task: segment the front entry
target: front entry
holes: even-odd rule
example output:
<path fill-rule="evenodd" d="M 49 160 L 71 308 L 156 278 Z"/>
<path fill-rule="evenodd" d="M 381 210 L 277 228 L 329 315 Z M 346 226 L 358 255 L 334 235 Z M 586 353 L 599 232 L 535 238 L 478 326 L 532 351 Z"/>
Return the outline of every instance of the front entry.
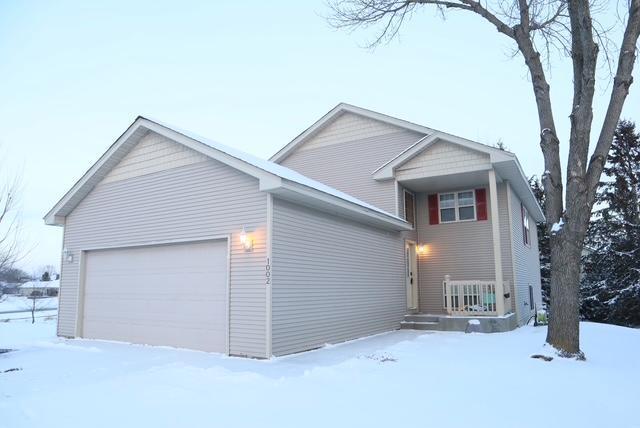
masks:
<path fill-rule="evenodd" d="M 407 304 L 407 308 L 411 310 L 417 310 L 418 306 L 418 292 L 417 261 L 416 245 L 414 242 L 406 241 L 405 249 L 406 265 L 406 284 Z"/>

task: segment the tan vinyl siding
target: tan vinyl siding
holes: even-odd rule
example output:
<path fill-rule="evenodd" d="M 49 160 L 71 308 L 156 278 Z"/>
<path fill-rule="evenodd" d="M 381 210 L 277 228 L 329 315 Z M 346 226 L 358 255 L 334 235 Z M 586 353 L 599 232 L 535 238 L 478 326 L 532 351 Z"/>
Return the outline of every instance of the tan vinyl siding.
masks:
<path fill-rule="evenodd" d="M 174 240 L 180 241 L 232 234 L 230 269 L 230 354 L 262 357 L 266 356 L 265 331 L 265 306 L 264 267 L 266 255 L 266 194 L 258 191 L 258 180 L 212 159 L 173 167 L 171 163 L 165 164 L 162 156 L 153 161 L 165 165 L 165 169 L 150 166 L 150 162 L 143 162 L 146 171 L 154 172 L 141 175 L 130 171 L 125 179 L 98 184 L 67 217 L 64 236 L 64 246 L 74 254 L 74 263 L 63 263 L 62 269 L 59 334 L 65 336 L 75 336 L 81 251 L 90 248 L 127 246 Z M 238 235 L 243 226 L 253 231 L 254 250 L 248 253 L 241 247 Z M 140 155 L 134 148 L 123 160 Z M 160 140 L 156 134 L 150 134 L 142 140 Z"/>
<path fill-rule="evenodd" d="M 273 289 L 272 301 L 273 353 L 279 355 L 316 348 L 328 343 L 334 343 L 398 328 L 406 309 L 406 295 L 404 281 L 404 262 L 403 245 L 399 233 L 382 231 L 274 198 L 272 255 Z"/>
<path fill-rule="evenodd" d="M 418 133 L 369 119 L 350 113 L 345 113 L 300 146 L 280 163 L 305 175 L 394 214 L 396 210 L 395 182 L 391 180 L 380 182 L 373 179 L 372 172 L 424 136 Z"/>
<path fill-rule="evenodd" d="M 132 150 L 103 178 L 102 183 L 108 183 L 157 172 L 164 170 L 187 165 L 207 160 L 208 158 L 204 155 L 188 148 L 180 144 L 177 144 L 158 134 L 154 133 L 150 133 L 140 140 Z"/>
<path fill-rule="evenodd" d="M 487 187 L 487 207 L 488 219 L 484 221 L 474 221 L 429 225 L 427 192 L 417 194 L 418 234 L 419 244 L 427 244 L 427 252 L 419 257 L 418 269 L 419 287 L 420 312 L 439 314 L 444 312 L 443 303 L 442 284 L 445 275 L 451 275 L 451 280 L 474 280 L 495 281 L 494 252 L 491 223 L 493 214 L 491 209 L 489 190 Z M 500 212 L 501 247 L 503 267 L 503 279 L 512 282 L 510 246 L 504 244 L 508 238 L 508 212 L 500 208 L 507 207 L 505 185 L 498 184 L 498 201 Z M 453 191 L 466 189 L 450 189 Z"/>
<path fill-rule="evenodd" d="M 533 312 L 529 302 L 529 285 L 533 285 L 535 304 L 541 308 L 541 295 L 540 268 L 538 244 L 537 231 L 533 218 L 529 215 L 529 221 L 531 233 L 531 245 L 525 245 L 523 239 L 522 220 L 520 208 L 521 204 L 517 195 L 511 190 L 512 241 L 512 248 L 514 252 L 515 276 L 517 305 L 518 321 L 520 325 L 525 324 Z"/>
<path fill-rule="evenodd" d="M 399 180 L 405 180 L 428 177 L 461 173 L 483 169 L 489 169 L 491 165 L 488 155 L 469 149 L 460 146 L 456 144 L 440 141 L 429 147 L 421 153 L 407 161 L 407 162 L 396 169 L 396 178 Z"/>

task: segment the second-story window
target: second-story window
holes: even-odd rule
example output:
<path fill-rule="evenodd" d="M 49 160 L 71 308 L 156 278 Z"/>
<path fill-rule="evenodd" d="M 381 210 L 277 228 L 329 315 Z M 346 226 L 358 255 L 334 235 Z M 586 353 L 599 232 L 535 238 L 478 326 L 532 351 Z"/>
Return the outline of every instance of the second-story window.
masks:
<path fill-rule="evenodd" d="M 440 222 L 444 223 L 451 222 L 476 220 L 476 208 L 475 193 L 472 189 L 468 191 L 465 191 L 439 194 L 439 206 Z"/>

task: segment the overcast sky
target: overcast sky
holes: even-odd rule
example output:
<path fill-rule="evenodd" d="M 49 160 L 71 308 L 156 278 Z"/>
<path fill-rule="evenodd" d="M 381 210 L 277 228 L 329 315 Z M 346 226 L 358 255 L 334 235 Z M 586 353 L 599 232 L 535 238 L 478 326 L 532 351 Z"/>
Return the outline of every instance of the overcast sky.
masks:
<path fill-rule="evenodd" d="M 348 32 L 331 29 L 323 18 L 328 12 L 324 1 L 165 2 L 156 1 L 109 1 L 3 2 L 0 6 L 0 138 L 3 172 L 19 170 L 23 175 L 22 214 L 24 248 L 32 250 L 19 266 L 30 272 L 45 264 L 59 265 L 63 229 L 44 225 L 42 217 L 138 115 L 147 115 L 265 158 L 271 155 L 334 106 L 343 101 L 489 144 L 502 140 L 518 156 L 527 175 L 539 174 L 544 170 L 539 146 L 537 117 L 527 73 L 520 57 L 512 58 L 509 41 L 476 17 L 458 13 L 443 20 L 432 10 L 417 14 L 403 29 L 398 39 L 373 51 L 362 48 L 373 34 L 369 31 Z M 570 63 L 555 63 L 551 73 L 552 96 L 565 154 L 571 89 Z M 634 86 L 622 116 L 640 121 L 639 88 Z M 610 88 L 601 86 L 596 96 L 595 121 L 599 126 Z"/>

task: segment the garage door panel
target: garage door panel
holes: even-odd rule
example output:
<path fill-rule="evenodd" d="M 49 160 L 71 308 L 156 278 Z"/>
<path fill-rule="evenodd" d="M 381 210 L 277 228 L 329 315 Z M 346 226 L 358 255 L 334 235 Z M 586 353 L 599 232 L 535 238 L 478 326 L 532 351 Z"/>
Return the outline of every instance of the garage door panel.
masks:
<path fill-rule="evenodd" d="M 165 326 L 161 329 L 150 329 L 148 325 L 144 324 L 126 323 L 114 321 L 109 328 L 100 339 L 109 340 L 123 341 L 122 337 L 127 337 L 127 342 L 150 345 L 163 346 L 168 346 L 191 349 L 198 349 L 213 352 L 224 352 L 226 343 L 223 334 L 213 335 L 207 341 L 206 346 L 194 347 L 194 343 L 202 343 L 202 335 L 210 335 L 211 331 L 204 329 L 176 327 L 177 326 Z M 167 337 L 173 337 L 171 343 L 167 343 Z M 103 324 L 94 326 L 94 327 L 101 328 Z"/>
<path fill-rule="evenodd" d="M 120 299 L 113 299 L 105 298 L 98 301 L 94 299 L 88 299 L 85 308 L 86 313 L 91 315 L 87 319 L 96 319 L 100 318 L 136 320 L 142 321 L 147 320 L 194 324 L 195 323 L 225 323 L 226 313 L 214 310 L 218 302 L 213 300 L 177 300 L 169 302 L 165 300 L 147 299 L 124 301 Z M 186 317 L 181 305 L 188 305 L 190 314 Z"/>
<path fill-rule="evenodd" d="M 210 241 L 194 243 L 94 251 L 87 252 L 85 274 L 83 335 L 88 338 L 97 338 L 155 345 L 165 345 L 219 352 L 226 352 L 227 312 L 227 241 Z"/>

